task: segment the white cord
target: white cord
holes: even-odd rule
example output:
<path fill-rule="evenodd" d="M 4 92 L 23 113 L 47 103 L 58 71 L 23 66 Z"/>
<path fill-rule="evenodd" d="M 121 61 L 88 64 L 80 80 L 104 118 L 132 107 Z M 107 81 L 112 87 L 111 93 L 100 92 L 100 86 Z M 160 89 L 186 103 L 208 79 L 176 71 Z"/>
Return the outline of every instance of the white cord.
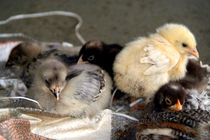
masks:
<path fill-rule="evenodd" d="M 37 101 L 30 98 L 24 97 L 0 97 L 0 101 L 2 99 L 22 99 L 30 101 L 36 103 L 42 110 L 42 106 L 38 103 L 40 102 L 37 102 Z"/>
<path fill-rule="evenodd" d="M 207 64 L 203 64 L 202 60 L 201 62 L 200 60 L 200 65 L 202 68 L 206 68 L 209 73 L 210 71 L 210 66 Z"/>
<path fill-rule="evenodd" d="M 2 38 L 15 37 L 21 37 L 32 40 L 33 41 L 38 41 L 29 36 L 25 35 L 22 33 L 1 33 L 0 36 Z"/>
<path fill-rule="evenodd" d="M 114 112 L 118 112 L 124 109 L 123 105 L 122 107 L 120 107 Z"/>
<path fill-rule="evenodd" d="M 134 117 L 121 113 L 112 112 L 113 115 L 115 115 L 123 117 L 131 120 L 136 121 L 138 122 L 139 120 Z"/>
<path fill-rule="evenodd" d="M 113 91 L 110 103 L 110 108 L 112 108 L 113 100 L 117 90 L 118 90 L 116 87 L 114 91 Z"/>
<path fill-rule="evenodd" d="M 72 12 L 60 11 L 48 11 L 50 12 L 45 12 L 29 14 L 23 14 L 12 16 L 5 20 L 1 21 L 0 20 L 0 25 L 6 24 L 11 21 L 16 20 L 30 18 L 34 18 L 48 16 L 52 16 L 56 15 L 67 16 L 75 18 L 78 20 L 78 24 L 75 27 L 75 33 L 80 42 L 83 44 L 86 42 L 82 36 L 80 35 L 79 30 L 83 22 L 82 18 L 77 14 Z M 16 33 L 12 34 L 0 34 L 0 37 L 18 37 L 16 36 L 21 37 L 28 38 L 33 40 L 35 40 L 30 37 L 21 33 Z"/>
<path fill-rule="evenodd" d="M 118 112 L 124 108 L 125 107 L 121 107 L 117 109 L 116 112 L 113 112 L 112 110 L 112 114 L 115 115 L 123 117 L 134 121 L 138 121 L 139 120 L 131 116 L 121 113 Z M 118 89 L 116 87 L 114 91 L 113 91 L 110 103 L 110 108 L 112 108 L 112 105 L 114 97 Z"/>
<path fill-rule="evenodd" d="M 142 101 L 143 101 L 143 98 L 139 98 L 139 99 L 131 103 L 130 103 L 129 107 L 132 107 Z"/>

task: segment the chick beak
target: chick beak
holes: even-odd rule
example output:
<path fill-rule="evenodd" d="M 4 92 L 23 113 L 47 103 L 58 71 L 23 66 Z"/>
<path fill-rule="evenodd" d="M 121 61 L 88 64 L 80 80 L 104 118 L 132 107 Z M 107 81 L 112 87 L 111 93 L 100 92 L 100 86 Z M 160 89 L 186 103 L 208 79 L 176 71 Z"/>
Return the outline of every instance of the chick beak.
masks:
<path fill-rule="evenodd" d="M 89 62 L 83 61 L 82 57 L 84 56 L 82 54 L 77 62 L 77 64 L 87 64 Z"/>
<path fill-rule="evenodd" d="M 199 58 L 199 54 L 196 48 L 196 47 L 190 51 L 189 54 L 190 54 L 196 57 L 197 58 Z"/>
<path fill-rule="evenodd" d="M 178 111 L 182 110 L 182 105 L 180 103 L 179 99 L 178 99 L 176 104 L 170 107 L 171 110 Z"/>
<path fill-rule="evenodd" d="M 53 93 L 56 98 L 57 102 L 60 98 L 61 88 L 60 90 L 59 86 L 55 86 L 54 90 L 53 88 Z"/>

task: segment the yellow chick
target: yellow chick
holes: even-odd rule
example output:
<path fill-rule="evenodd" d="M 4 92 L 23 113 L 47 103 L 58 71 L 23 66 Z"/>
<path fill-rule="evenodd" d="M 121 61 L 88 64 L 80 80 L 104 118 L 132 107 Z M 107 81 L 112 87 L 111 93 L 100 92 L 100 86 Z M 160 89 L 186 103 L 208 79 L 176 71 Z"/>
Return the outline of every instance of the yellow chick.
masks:
<path fill-rule="evenodd" d="M 184 77 L 186 72 L 186 65 L 188 60 L 187 55 L 193 55 L 198 58 L 199 56 L 198 52 L 196 48 L 196 41 L 194 36 L 186 26 L 179 24 L 166 24 L 158 28 L 155 33 L 152 34 L 147 37 L 140 37 L 134 41 L 130 42 L 126 46 L 117 56 L 115 60 L 113 68 L 114 72 L 114 80 L 117 87 L 121 90 L 135 97 L 145 97 L 147 102 L 151 99 L 156 91 L 163 85 L 170 81 L 178 80 Z"/>

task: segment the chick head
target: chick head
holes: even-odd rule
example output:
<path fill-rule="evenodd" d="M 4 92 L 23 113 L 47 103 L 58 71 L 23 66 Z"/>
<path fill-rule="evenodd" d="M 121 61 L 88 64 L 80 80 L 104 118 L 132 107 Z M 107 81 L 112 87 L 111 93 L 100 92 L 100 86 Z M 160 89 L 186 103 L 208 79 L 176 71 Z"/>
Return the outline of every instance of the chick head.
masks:
<path fill-rule="evenodd" d="M 196 48 L 196 41 L 194 36 L 191 32 L 186 26 L 180 24 L 176 24 L 170 23 L 172 24 L 166 24 L 161 27 L 157 29 L 157 33 L 158 33 L 171 43 L 177 50 L 180 54 L 187 55 L 192 55 L 198 58 L 199 58 L 199 56 L 198 52 Z"/>
<path fill-rule="evenodd" d="M 80 58 L 78 62 L 79 64 L 83 63 L 87 63 L 88 62 L 94 64 L 99 64 L 100 62 L 101 55 L 103 51 L 103 49 L 104 43 L 100 41 L 94 40 L 90 40 L 92 41 L 88 41 L 81 49 L 79 53 Z"/>
<path fill-rule="evenodd" d="M 58 101 L 60 96 L 60 95 L 62 91 L 65 87 L 67 82 L 66 81 L 67 73 L 67 69 L 65 65 L 61 62 L 55 59 L 51 59 L 47 60 L 40 65 L 39 72 L 41 80 L 41 83 L 39 84 L 43 85 L 42 87 L 51 92 L 46 92 L 53 94 Z"/>
<path fill-rule="evenodd" d="M 180 84 L 173 82 L 167 84 L 162 86 L 156 93 L 154 99 L 154 103 L 156 110 L 162 111 L 165 110 L 171 110 L 178 111 L 182 110 L 182 106 L 184 103 L 185 98 L 186 94 L 186 92 L 183 87 Z"/>

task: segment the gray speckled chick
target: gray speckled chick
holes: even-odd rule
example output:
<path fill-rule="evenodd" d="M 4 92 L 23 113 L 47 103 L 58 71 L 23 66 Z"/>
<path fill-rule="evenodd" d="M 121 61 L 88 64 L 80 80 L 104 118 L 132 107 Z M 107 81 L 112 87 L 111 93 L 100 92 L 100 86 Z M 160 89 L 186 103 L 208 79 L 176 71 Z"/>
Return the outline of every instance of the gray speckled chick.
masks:
<path fill-rule="evenodd" d="M 105 72 L 99 67 L 94 65 L 86 64 L 82 64 L 67 66 L 60 61 L 55 59 L 47 59 L 38 67 L 35 73 L 35 77 L 31 87 L 29 90 L 28 96 L 38 101 L 44 110 L 55 113 L 63 115 L 69 115 L 77 117 L 84 116 L 92 116 L 96 114 L 101 110 L 108 106 L 110 99 L 111 95 L 112 83 L 111 79 L 106 72 Z"/>
<path fill-rule="evenodd" d="M 90 116 L 94 115 L 100 111 L 101 110 L 108 106 L 110 100 L 112 87 L 112 82 L 108 74 L 99 67 L 94 65 L 86 64 L 78 64 L 80 65 L 75 65 L 69 68 L 67 79 L 67 84 L 65 88 L 62 92 L 61 95 L 60 100 L 56 105 L 56 112 L 60 114 L 70 114 L 76 116 L 83 114 Z"/>

